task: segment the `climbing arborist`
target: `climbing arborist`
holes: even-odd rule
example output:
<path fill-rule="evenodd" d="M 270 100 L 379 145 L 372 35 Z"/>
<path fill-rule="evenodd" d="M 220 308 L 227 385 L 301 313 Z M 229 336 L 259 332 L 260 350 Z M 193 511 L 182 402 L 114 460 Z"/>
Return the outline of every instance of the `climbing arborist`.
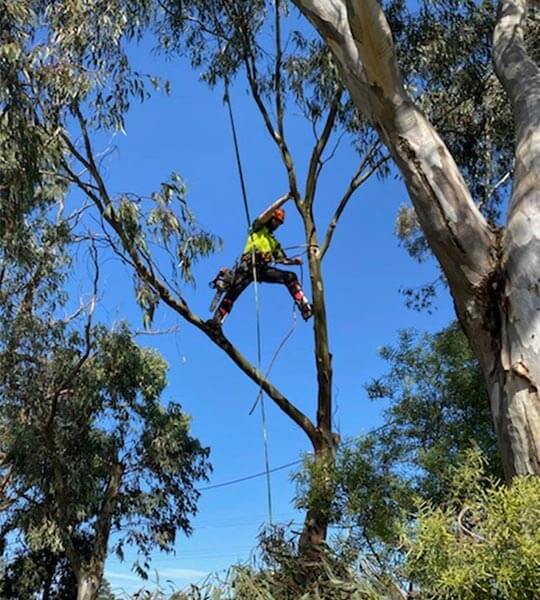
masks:
<path fill-rule="evenodd" d="M 303 260 L 299 257 L 288 258 L 274 235 L 275 231 L 285 222 L 285 212 L 282 206 L 292 195 L 288 193 L 277 200 L 258 216 L 252 224 L 243 253 L 238 262 L 230 283 L 224 297 L 215 311 L 213 318 L 207 322 L 212 325 L 220 326 L 231 310 L 235 301 L 246 288 L 254 279 L 254 271 L 257 282 L 276 283 L 284 284 L 296 303 L 304 320 L 308 320 L 312 315 L 312 308 L 303 292 L 295 272 L 282 270 L 271 266 L 271 262 L 288 265 L 301 265 Z M 255 260 L 255 270 L 253 264 Z"/>

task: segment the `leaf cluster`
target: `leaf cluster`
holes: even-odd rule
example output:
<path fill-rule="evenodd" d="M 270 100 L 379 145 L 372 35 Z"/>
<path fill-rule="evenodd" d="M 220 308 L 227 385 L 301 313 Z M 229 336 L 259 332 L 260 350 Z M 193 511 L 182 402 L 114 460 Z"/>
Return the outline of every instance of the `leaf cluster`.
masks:
<path fill-rule="evenodd" d="M 379 354 L 391 366 L 386 375 L 372 381 L 367 387 L 368 395 L 372 400 L 384 400 L 390 403 L 385 412 L 385 424 L 374 437 L 379 448 L 400 471 L 408 475 L 418 491 L 436 501 L 444 499 L 447 491 L 440 475 L 450 465 L 458 462 L 462 452 L 474 443 L 487 457 L 494 474 L 501 474 L 495 438 L 491 422 L 488 399 L 479 364 L 458 324 L 453 324 L 436 334 L 420 334 L 410 330 L 400 331 L 397 345 L 383 347 Z"/>
<path fill-rule="evenodd" d="M 496 598 L 514 600 L 534 598 L 540 587 L 540 480 L 536 477 L 518 477 L 508 486 L 486 476 L 482 456 L 478 451 L 471 451 L 465 458 L 463 464 L 450 472 L 449 488 L 454 492 L 447 502 L 438 506 L 431 503 L 421 503 L 417 519 L 410 527 L 406 535 L 407 560 L 404 571 L 419 589 L 418 598 L 461 598 L 465 600 Z"/>
<path fill-rule="evenodd" d="M 496 14 L 496 4 L 491 0 L 439 0 L 419 3 L 418 11 L 407 16 L 395 27 L 400 61 L 408 90 L 433 122 L 452 153 L 466 180 L 473 197 L 491 223 L 496 223 L 499 217 L 499 206 L 508 191 L 508 185 L 497 186 L 506 174 L 512 171 L 513 149 L 513 121 L 504 91 L 494 72 L 491 54 L 492 38 Z"/>
<path fill-rule="evenodd" d="M 24 550 L 17 552 L 7 561 L 0 566 L 0 597 L 9 600 L 15 600 L 19 598 L 32 598 L 37 594 L 58 600 L 75 600 L 77 585 L 74 574 L 65 555 L 59 554 L 47 548 L 33 551 Z"/>
<path fill-rule="evenodd" d="M 132 194 L 121 196 L 117 203 L 110 203 L 105 206 L 104 215 L 114 223 L 124 242 L 124 248 L 140 254 L 147 265 L 152 269 L 159 269 L 160 274 L 178 294 L 182 296 L 182 283 L 195 285 L 195 278 L 192 268 L 199 260 L 216 252 L 222 245 L 222 239 L 201 227 L 196 220 L 186 201 L 187 189 L 181 177 L 176 173 L 172 173 L 169 180 L 162 183 L 159 191 L 152 193 L 150 197 L 145 198 Z M 143 320 L 146 328 L 150 326 L 160 299 L 159 294 L 144 277 L 135 276 L 135 298 L 143 311 Z M 168 272 L 162 265 L 169 263 Z M 123 251 L 118 250 L 119 254 L 125 258 Z"/>
<path fill-rule="evenodd" d="M 65 152 L 64 141 L 75 104 L 88 103 L 94 126 L 123 130 L 124 116 L 130 105 L 131 98 L 146 99 L 149 87 L 159 86 L 159 81 L 134 70 L 128 59 L 128 43 L 139 39 L 149 24 L 156 3 L 149 0 L 80 1 L 74 0 L 60 0 L 52 3 L 41 0 L 0 0 L 0 233 L 14 229 L 15 222 L 22 224 L 26 214 L 36 207 L 62 201 L 66 193 L 66 179 L 62 167 Z"/>
<path fill-rule="evenodd" d="M 0 362 L 4 376 L 0 389 L 3 469 L 9 470 L 8 505 L 2 516 L 3 537 L 17 531 L 30 550 L 64 551 L 67 544 L 75 546 L 85 540 L 94 545 L 98 522 L 111 488 L 111 472 L 120 465 L 122 476 L 117 496 L 113 499 L 112 528 L 122 532 L 115 550 L 121 555 L 125 544 L 133 544 L 147 557 L 152 547 L 171 550 L 178 530 L 190 533 L 189 517 L 195 513 L 198 494 L 194 487 L 195 481 L 206 478 L 208 450 L 189 434 L 189 420 L 177 403 L 161 406 L 160 395 L 166 382 L 166 364 L 155 352 L 136 345 L 125 325 L 112 333 L 98 326 L 83 337 L 77 330 L 69 331 L 66 326 L 36 323 L 30 339 L 20 339 L 16 349 L 2 347 Z"/>

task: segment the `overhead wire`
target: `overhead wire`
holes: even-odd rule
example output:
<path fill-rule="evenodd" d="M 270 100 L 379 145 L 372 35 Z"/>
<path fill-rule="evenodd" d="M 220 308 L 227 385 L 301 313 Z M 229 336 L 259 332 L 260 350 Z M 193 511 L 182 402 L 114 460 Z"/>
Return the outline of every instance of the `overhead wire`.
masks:
<path fill-rule="evenodd" d="M 232 485 L 257 478 L 261 477 L 266 475 L 267 471 L 265 471 L 228 481 L 203 487 L 196 489 L 200 492 Z M 272 469 L 269 469 L 268 473 L 272 473 L 300 464 L 305 459 L 298 459 L 291 462 Z"/>
<path fill-rule="evenodd" d="M 265 471 L 227 481 L 199 488 L 197 488 L 197 491 L 204 491 L 212 489 L 224 487 L 261 477 L 266 475 L 266 471 Z M 274 468 L 270 470 L 271 473 L 279 471 L 299 464 L 304 462 L 305 458 L 301 458 L 296 460 Z M 371 435 L 379 432 L 395 422 L 391 421 L 368 431 L 362 435 Z M 349 447 L 353 445 L 357 442 L 357 438 L 352 438 L 340 443 L 340 445 L 344 447 Z M 310 455 L 312 453 L 307 451 L 306 455 Z"/>

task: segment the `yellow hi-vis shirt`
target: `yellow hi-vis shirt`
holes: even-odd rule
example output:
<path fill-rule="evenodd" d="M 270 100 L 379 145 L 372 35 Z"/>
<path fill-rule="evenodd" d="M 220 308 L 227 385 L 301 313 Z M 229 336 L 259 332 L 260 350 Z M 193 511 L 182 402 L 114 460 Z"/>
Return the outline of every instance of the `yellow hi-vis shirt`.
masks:
<path fill-rule="evenodd" d="M 268 261 L 280 259 L 286 257 L 278 241 L 266 226 L 259 226 L 257 229 L 257 223 L 254 223 L 244 249 L 244 255 L 251 255 L 253 251 L 264 260 Z"/>

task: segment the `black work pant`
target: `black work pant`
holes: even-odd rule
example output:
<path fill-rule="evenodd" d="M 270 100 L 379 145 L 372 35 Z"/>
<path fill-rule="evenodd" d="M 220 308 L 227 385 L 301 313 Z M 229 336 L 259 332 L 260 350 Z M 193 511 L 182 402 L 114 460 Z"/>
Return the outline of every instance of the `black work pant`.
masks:
<path fill-rule="evenodd" d="M 257 282 L 272 283 L 276 283 L 285 285 L 296 303 L 300 305 L 300 300 L 304 296 L 295 273 L 291 271 L 287 271 L 275 268 L 264 262 L 257 262 L 255 269 Z M 235 271 L 233 282 L 223 298 L 217 310 L 222 314 L 230 312 L 235 301 L 254 279 L 254 270 L 251 261 L 242 260 L 239 264 Z"/>

